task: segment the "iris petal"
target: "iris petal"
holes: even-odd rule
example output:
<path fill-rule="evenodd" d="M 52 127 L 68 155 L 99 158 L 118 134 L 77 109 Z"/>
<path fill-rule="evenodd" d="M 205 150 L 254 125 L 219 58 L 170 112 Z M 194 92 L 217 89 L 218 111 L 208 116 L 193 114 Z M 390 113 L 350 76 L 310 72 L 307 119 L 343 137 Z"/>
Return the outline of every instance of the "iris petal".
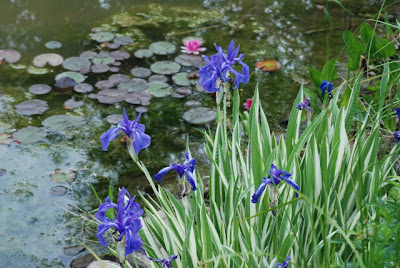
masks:
<path fill-rule="evenodd" d="M 192 187 L 193 192 L 194 191 L 197 190 L 197 189 L 194 176 L 192 172 L 188 170 L 186 171 L 185 172 L 186 178 L 189 183 Z"/>
<path fill-rule="evenodd" d="M 162 176 L 163 178 L 167 172 L 168 173 L 171 169 L 172 171 L 172 167 L 168 166 L 162 169 L 155 175 L 155 179 L 158 181 L 161 181 L 162 180 Z"/>
<path fill-rule="evenodd" d="M 151 142 L 151 137 L 143 132 L 138 131 L 134 131 L 132 134 L 133 141 L 132 144 L 136 154 L 139 154 L 140 150 L 141 150 L 150 146 Z"/>
<path fill-rule="evenodd" d="M 256 203 L 258 202 L 260 197 L 263 193 L 264 192 L 267 185 L 272 183 L 270 179 L 263 178 L 261 183 L 256 190 L 252 197 L 251 203 Z"/>
<path fill-rule="evenodd" d="M 111 140 L 114 140 L 117 136 L 120 130 L 120 128 L 118 127 L 116 128 L 112 128 L 110 129 L 106 132 L 101 135 L 100 139 L 102 146 L 102 150 L 104 151 L 108 151 L 108 147 Z"/>

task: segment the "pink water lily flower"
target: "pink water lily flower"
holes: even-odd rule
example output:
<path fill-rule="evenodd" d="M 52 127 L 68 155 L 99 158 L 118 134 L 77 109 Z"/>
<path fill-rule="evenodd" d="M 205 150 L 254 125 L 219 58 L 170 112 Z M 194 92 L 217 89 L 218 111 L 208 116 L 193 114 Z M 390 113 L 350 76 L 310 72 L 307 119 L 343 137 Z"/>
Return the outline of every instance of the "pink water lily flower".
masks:
<path fill-rule="evenodd" d="M 207 49 L 203 47 L 203 49 L 201 46 L 204 42 L 202 40 L 194 38 L 187 38 L 183 40 L 184 46 L 181 46 L 181 51 L 182 53 L 193 54 L 197 55 L 200 52 L 202 52 L 206 50 Z"/>
<path fill-rule="evenodd" d="M 245 103 L 243 103 L 244 108 L 248 110 L 249 111 L 250 111 L 253 100 L 253 98 L 249 98 L 251 99 L 247 99 Z"/>

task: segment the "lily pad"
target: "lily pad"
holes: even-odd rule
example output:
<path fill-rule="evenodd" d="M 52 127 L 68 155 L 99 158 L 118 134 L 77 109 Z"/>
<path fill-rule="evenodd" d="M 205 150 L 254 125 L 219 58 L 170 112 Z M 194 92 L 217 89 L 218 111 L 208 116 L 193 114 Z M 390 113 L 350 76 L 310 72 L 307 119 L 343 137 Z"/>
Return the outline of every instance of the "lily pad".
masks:
<path fill-rule="evenodd" d="M 95 57 L 99 54 L 93 51 L 84 51 L 86 52 L 82 52 L 80 55 L 80 58 L 86 59 L 90 60 L 95 58 Z"/>
<path fill-rule="evenodd" d="M 171 43 L 163 41 L 159 41 L 161 42 L 156 42 L 151 44 L 149 47 L 149 48 L 154 54 L 159 55 L 164 55 L 173 54 L 176 50 L 176 46 Z"/>
<path fill-rule="evenodd" d="M 198 101 L 192 100 L 188 101 L 183 105 L 186 107 L 194 108 L 196 107 L 200 107 L 201 105 L 202 104 Z"/>
<path fill-rule="evenodd" d="M 13 139 L 18 142 L 26 144 L 36 143 L 37 142 L 44 139 L 47 135 L 47 131 L 42 128 L 40 128 L 32 126 L 27 127 L 19 130 L 13 134 Z"/>
<path fill-rule="evenodd" d="M 108 80 L 113 83 L 114 86 L 119 84 L 123 82 L 127 82 L 130 81 L 130 77 L 128 75 L 122 74 L 114 74 L 110 76 L 109 76 Z"/>
<path fill-rule="evenodd" d="M 51 71 L 47 68 L 40 68 L 32 66 L 30 66 L 27 68 L 27 72 L 30 74 L 37 75 L 43 75 L 48 73 Z"/>
<path fill-rule="evenodd" d="M 123 119 L 123 115 L 119 114 L 111 114 L 106 117 L 106 121 L 110 123 L 111 124 L 117 124 Z"/>
<path fill-rule="evenodd" d="M 30 86 L 28 90 L 30 91 L 29 92 L 33 94 L 38 95 L 46 94 L 50 92 L 52 88 L 48 85 L 44 84 L 37 84 Z"/>
<path fill-rule="evenodd" d="M 185 87 L 179 87 L 181 88 L 177 88 L 171 95 L 172 97 L 177 98 L 183 98 L 191 94 L 192 92 L 193 91 L 189 88 Z"/>
<path fill-rule="evenodd" d="M 55 187 L 50 188 L 50 193 L 53 195 L 58 196 L 62 196 L 66 194 L 67 190 L 67 188 L 63 186 L 59 186 L 59 185 L 57 186 L 53 186 Z"/>
<path fill-rule="evenodd" d="M 171 75 L 177 73 L 181 68 L 182 67 L 178 64 L 174 62 L 170 61 L 158 61 L 160 62 L 153 63 L 150 67 L 150 68 L 154 73 L 158 74 L 167 75 Z"/>
<path fill-rule="evenodd" d="M 149 77 L 148 80 L 150 82 L 167 82 L 168 80 L 168 78 L 166 76 L 162 75 L 153 75 Z"/>
<path fill-rule="evenodd" d="M 95 85 L 95 87 L 101 90 L 108 89 L 112 87 L 113 87 L 113 83 L 111 81 L 107 80 L 100 80 L 102 81 L 98 81 Z"/>
<path fill-rule="evenodd" d="M 192 80 L 200 78 L 199 77 L 199 70 L 196 70 L 187 74 L 187 78 Z"/>
<path fill-rule="evenodd" d="M 198 108 L 193 108 L 187 111 L 183 114 L 183 119 L 190 124 L 203 125 L 213 122 L 216 118 L 216 111 L 210 108 L 202 107 L 196 107 Z"/>
<path fill-rule="evenodd" d="M 175 62 L 176 62 L 184 66 L 193 66 L 198 68 L 202 67 L 205 63 L 204 59 L 200 56 L 186 54 L 182 54 L 176 57 L 175 58 Z"/>
<path fill-rule="evenodd" d="M 142 67 L 137 67 L 139 68 L 134 68 L 131 70 L 131 74 L 136 77 L 143 78 L 145 78 L 151 75 L 151 73 L 150 69 Z"/>
<path fill-rule="evenodd" d="M 6 133 L 0 133 L 0 145 L 6 145 L 12 143 L 13 139 L 11 135 Z"/>
<path fill-rule="evenodd" d="M 100 103 L 107 104 L 113 104 L 118 103 L 124 101 L 124 100 L 126 93 L 125 91 L 114 89 L 107 89 L 102 91 L 101 91 L 97 94 L 97 98 Z"/>
<path fill-rule="evenodd" d="M 86 119 L 78 116 L 74 117 L 69 116 L 65 115 L 54 115 L 47 118 L 43 121 L 42 120 L 42 125 L 49 130 L 58 131 L 64 130 L 68 128 L 77 127 L 81 126 L 87 123 Z"/>
<path fill-rule="evenodd" d="M 121 45 L 117 43 L 109 43 L 111 44 L 107 44 L 107 47 L 111 49 L 118 49 Z"/>
<path fill-rule="evenodd" d="M 45 46 L 46 48 L 51 49 L 57 49 L 62 47 L 62 44 L 60 42 L 56 41 L 50 41 L 46 43 Z"/>
<path fill-rule="evenodd" d="M 196 83 L 195 86 L 196 91 L 201 92 L 199 93 L 204 93 L 208 94 L 209 92 L 204 89 L 200 84 Z"/>
<path fill-rule="evenodd" d="M 75 80 L 76 83 L 81 83 L 85 80 L 85 76 L 79 73 L 75 72 L 65 72 L 58 74 L 55 78 L 56 81 L 63 77 L 68 77 L 74 80 Z"/>
<path fill-rule="evenodd" d="M 137 92 L 127 93 L 125 96 L 125 102 L 132 104 L 140 104 L 144 105 L 150 102 L 152 96 L 150 93 L 146 91 L 141 91 L 143 92 Z"/>
<path fill-rule="evenodd" d="M 178 73 L 172 76 L 172 80 L 176 85 L 181 86 L 190 86 L 191 83 L 187 77 L 187 73 L 180 72 L 182 73 Z"/>
<path fill-rule="evenodd" d="M 74 99 L 71 99 L 67 100 L 64 104 L 64 108 L 68 110 L 73 109 L 75 109 L 83 106 L 84 104 L 84 102 L 82 101 L 77 101 Z"/>
<path fill-rule="evenodd" d="M 105 57 L 96 57 L 92 59 L 92 63 L 95 64 L 102 64 L 107 65 L 111 64 L 115 62 L 115 59 L 113 57 L 109 56 Z"/>
<path fill-rule="evenodd" d="M 260 61 L 255 64 L 256 68 L 263 70 L 261 71 L 269 72 L 273 72 L 279 70 L 281 66 L 279 62 L 275 60 L 263 60 L 265 61 Z"/>
<path fill-rule="evenodd" d="M 143 113 L 148 112 L 148 108 L 143 106 L 139 106 L 135 108 L 136 112 L 141 113 Z"/>
<path fill-rule="evenodd" d="M 147 49 L 141 49 L 137 50 L 134 54 L 134 56 L 137 58 L 143 59 L 144 58 L 149 58 L 153 56 L 153 52 L 151 50 Z"/>
<path fill-rule="evenodd" d="M 127 82 L 123 82 L 118 85 L 118 89 L 121 90 L 128 92 L 137 92 L 144 91 L 148 86 L 148 84 L 146 80 L 139 78 L 135 78 Z"/>
<path fill-rule="evenodd" d="M 111 65 L 116 66 L 121 66 L 122 63 L 118 61 L 113 61 L 115 62 L 111 63 Z"/>
<path fill-rule="evenodd" d="M 113 66 L 114 67 L 110 67 L 109 71 L 115 73 L 119 72 L 121 70 L 117 67 Z"/>
<path fill-rule="evenodd" d="M 79 71 L 90 67 L 91 63 L 88 59 L 86 59 L 79 57 L 71 57 L 66 59 L 65 59 L 62 65 L 64 69 L 72 71 Z"/>
<path fill-rule="evenodd" d="M 47 110 L 49 109 L 47 102 L 40 100 L 28 100 L 16 105 L 16 110 L 19 114 L 24 115 L 31 116 L 29 115 L 41 114 Z"/>
<path fill-rule="evenodd" d="M 4 60 L 3 59 L 10 63 L 14 63 L 18 61 L 21 57 L 21 54 L 18 52 L 14 50 L 10 49 L 1 49 L 0 52 L 0 61 Z"/>
<path fill-rule="evenodd" d="M 58 88 L 63 89 L 71 88 L 74 87 L 77 83 L 74 79 L 67 77 L 62 77 L 59 80 L 58 79 L 54 85 Z"/>
<path fill-rule="evenodd" d="M 91 39 L 100 43 L 108 42 L 114 39 L 114 34 L 110 32 L 103 32 L 103 31 L 101 32 L 91 33 L 90 36 Z"/>
<path fill-rule="evenodd" d="M 85 83 L 81 83 L 79 84 L 78 84 L 74 86 L 74 90 L 79 93 L 87 93 L 92 91 L 93 90 L 93 86 L 89 84 Z"/>
<path fill-rule="evenodd" d="M 165 97 L 171 94 L 173 90 L 171 86 L 166 83 L 160 82 L 152 82 L 148 84 L 147 90 L 151 92 L 153 96 L 158 98 Z"/>
<path fill-rule="evenodd" d="M 91 69 L 93 73 L 104 73 L 108 71 L 109 71 L 110 67 L 108 65 L 102 64 L 96 64 L 92 66 Z"/>
<path fill-rule="evenodd" d="M 33 65 L 37 67 L 43 67 L 48 64 L 51 66 L 58 66 L 62 64 L 63 62 L 63 57 L 58 54 L 54 53 L 45 53 L 37 56 L 33 59 Z"/>
<path fill-rule="evenodd" d="M 121 45 L 128 45 L 133 43 L 133 39 L 127 36 L 120 36 L 116 37 L 113 41 L 115 43 Z"/>
<path fill-rule="evenodd" d="M 73 182 L 76 178 L 76 173 L 73 171 L 63 171 L 59 169 L 56 169 L 51 175 L 51 180 L 58 183 L 68 183 Z"/>
<path fill-rule="evenodd" d="M 130 54 L 128 52 L 120 50 L 116 50 L 118 51 L 114 51 L 110 53 L 110 55 L 113 59 L 118 60 L 122 60 L 130 58 Z"/>
<path fill-rule="evenodd" d="M 28 66 L 24 64 L 10 64 L 10 67 L 14 69 L 19 70 L 26 69 Z"/>

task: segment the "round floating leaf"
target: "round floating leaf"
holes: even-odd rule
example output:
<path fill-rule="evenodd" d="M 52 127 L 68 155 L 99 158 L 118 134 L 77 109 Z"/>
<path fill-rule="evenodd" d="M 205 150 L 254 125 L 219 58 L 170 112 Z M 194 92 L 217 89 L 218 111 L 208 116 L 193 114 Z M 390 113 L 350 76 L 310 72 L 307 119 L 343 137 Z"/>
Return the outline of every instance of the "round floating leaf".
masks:
<path fill-rule="evenodd" d="M 123 119 L 123 115 L 119 114 L 111 114 L 106 117 L 106 121 L 110 123 L 111 124 L 117 124 Z"/>
<path fill-rule="evenodd" d="M 62 64 L 63 68 L 67 70 L 74 71 L 79 71 L 90 67 L 91 64 L 89 60 L 79 57 L 72 57 L 65 59 L 65 60 Z"/>
<path fill-rule="evenodd" d="M 14 63 L 18 61 L 21 57 L 21 54 L 18 52 L 14 50 L 10 49 L 1 49 L 0 52 L 0 61 L 4 60 L 3 59 L 10 63 Z"/>
<path fill-rule="evenodd" d="M 162 75 L 153 75 L 149 77 L 148 80 L 150 82 L 167 82 L 168 80 L 168 78 L 166 76 Z"/>
<path fill-rule="evenodd" d="M 73 182 L 76 178 L 76 173 L 73 171 L 64 171 L 57 169 L 51 175 L 51 180 L 58 183 L 68 183 Z"/>
<path fill-rule="evenodd" d="M 46 48 L 51 49 L 57 49 L 62 47 L 62 44 L 60 42 L 56 41 L 50 41 L 46 43 L 45 46 Z"/>
<path fill-rule="evenodd" d="M 121 90 L 129 92 L 137 92 L 144 91 L 148 86 L 148 84 L 146 80 L 139 78 L 135 78 L 131 80 L 130 81 L 121 83 L 118 85 L 118 89 Z"/>
<path fill-rule="evenodd" d="M 195 86 L 196 91 L 200 92 L 201 93 L 207 93 L 209 92 L 205 90 L 200 84 L 196 83 Z"/>
<path fill-rule="evenodd" d="M 37 67 L 43 67 L 47 64 L 49 64 L 51 66 L 58 66 L 62 64 L 63 62 L 63 57 L 55 53 L 45 53 L 37 56 L 33 59 L 33 65 Z"/>
<path fill-rule="evenodd" d="M 113 41 L 115 41 L 113 42 L 118 44 L 121 45 L 128 45 L 132 43 L 133 43 L 133 39 L 127 36 L 118 36 L 120 37 L 116 37 Z"/>
<path fill-rule="evenodd" d="M 120 69 L 117 67 L 110 67 L 109 71 L 114 73 L 119 72 Z"/>
<path fill-rule="evenodd" d="M 183 118 L 185 121 L 192 124 L 201 125 L 207 124 L 213 122 L 216 118 L 216 111 L 210 108 L 202 107 L 197 107 L 199 108 L 194 108 L 189 110 L 184 113 Z"/>
<path fill-rule="evenodd" d="M 89 67 L 90 68 L 86 68 L 79 71 L 80 74 L 86 74 L 91 72 L 91 68 Z"/>
<path fill-rule="evenodd" d="M 10 67 L 14 69 L 19 70 L 26 69 L 27 67 L 27 65 L 23 64 L 10 64 Z"/>
<path fill-rule="evenodd" d="M 118 61 L 113 61 L 115 62 L 111 63 L 111 65 L 116 66 L 121 66 L 122 63 Z"/>
<path fill-rule="evenodd" d="M 42 125 L 46 128 L 50 130 L 56 131 L 60 131 L 69 128 L 74 127 L 78 127 L 83 125 L 87 122 L 85 118 L 81 117 L 73 117 L 65 115 L 54 115 L 45 119 L 42 123 Z"/>
<path fill-rule="evenodd" d="M 205 63 L 204 59 L 200 56 L 186 54 L 182 54 L 176 57 L 175 58 L 175 62 L 176 62 L 184 66 L 193 66 L 198 68 L 202 67 Z"/>
<path fill-rule="evenodd" d="M 198 101 L 190 100 L 191 101 L 187 101 L 184 105 L 186 107 L 194 108 L 196 107 L 200 107 L 201 105 L 202 104 Z"/>
<path fill-rule="evenodd" d="M 101 91 L 97 94 L 97 98 L 100 103 L 109 104 L 113 104 L 124 101 L 124 99 L 126 92 L 124 91 L 119 90 L 115 89 L 107 89 L 102 91 Z"/>
<path fill-rule="evenodd" d="M 90 34 L 91 39 L 100 43 L 108 42 L 114 39 L 114 34 L 110 32 L 97 32 L 95 33 Z"/>
<path fill-rule="evenodd" d="M 58 196 L 62 196 L 66 194 L 67 190 L 67 188 L 63 186 L 55 186 L 51 188 L 50 189 L 50 193 L 53 195 Z"/>
<path fill-rule="evenodd" d="M 187 73 L 186 73 L 180 72 L 182 73 L 178 73 L 172 76 L 172 80 L 176 85 L 181 86 L 190 86 L 190 82 L 188 78 L 187 77 Z"/>
<path fill-rule="evenodd" d="M 108 48 L 113 49 L 118 49 L 120 46 L 120 44 L 116 43 L 111 43 L 107 45 Z"/>
<path fill-rule="evenodd" d="M 192 80 L 200 78 L 199 77 L 199 70 L 196 70 L 187 74 L 187 78 Z"/>
<path fill-rule="evenodd" d="M 151 50 L 147 49 L 141 49 L 137 50 L 134 54 L 134 56 L 137 58 L 143 59 L 141 58 L 149 58 L 153 56 L 153 52 Z"/>
<path fill-rule="evenodd" d="M 130 77 L 128 75 L 122 74 L 115 74 L 111 75 L 108 79 L 113 85 L 117 85 L 123 82 L 127 82 L 130 81 Z"/>
<path fill-rule="evenodd" d="M 95 58 L 98 54 L 96 52 L 92 51 L 84 51 L 86 52 L 82 52 L 80 55 L 80 58 L 86 59 L 90 60 Z"/>
<path fill-rule="evenodd" d="M 137 67 L 139 68 L 134 68 L 131 70 L 131 74 L 136 77 L 143 78 L 145 78 L 151 75 L 151 73 L 150 69 L 142 67 Z"/>
<path fill-rule="evenodd" d="M 101 90 L 108 89 L 112 87 L 113 87 L 113 83 L 111 81 L 107 80 L 100 80 L 102 81 L 98 81 L 95 85 L 95 87 Z"/>
<path fill-rule="evenodd" d="M 152 82 L 148 84 L 147 90 L 151 92 L 153 96 L 158 98 L 165 97 L 169 95 L 170 95 L 173 90 L 171 86 L 166 83 L 160 82 Z"/>
<path fill-rule="evenodd" d="M 154 73 L 158 74 L 167 75 L 171 75 L 176 73 L 179 72 L 179 71 L 181 67 L 180 65 L 174 62 L 170 61 L 158 61 L 160 62 L 153 63 L 150 67 L 150 68 Z"/>
<path fill-rule="evenodd" d="M 159 41 L 161 42 L 156 42 L 151 44 L 149 47 L 149 48 L 154 54 L 159 55 L 166 55 L 174 53 L 176 49 L 175 45 L 174 45 L 171 43 L 163 41 Z"/>
<path fill-rule="evenodd" d="M 74 87 L 77 83 L 74 79 L 67 77 L 63 77 L 56 81 L 55 85 L 57 88 L 64 89 L 70 88 Z"/>
<path fill-rule="evenodd" d="M 125 96 L 125 102 L 127 102 L 131 104 L 140 104 L 145 105 L 145 104 L 150 102 L 152 96 L 149 92 L 145 91 L 141 91 L 143 92 L 137 92 L 127 93 Z"/>
<path fill-rule="evenodd" d="M 48 85 L 44 84 L 37 84 L 30 86 L 28 90 L 33 94 L 38 95 L 46 94 L 50 92 L 52 88 Z"/>
<path fill-rule="evenodd" d="M 5 169 L 0 169 L 0 176 L 2 176 L 6 174 L 7 172 L 7 170 Z"/>
<path fill-rule="evenodd" d="M 77 101 L 74 99 L 71 99 L 67 100 L 64 104 L 64 108 L 67 109 L 75 109 L 83 106 L 84 104 L 84 102 L 82 101 Z"/>
<path fill-rule="evenodd" d="M 118 60 L 122 60 L 130 58 L 130 54 L 128 52 L 120 50 L 116 50 L 118 51 L 114 51 L 110 53 L 110 55 L 113 59 Z"/>
<path fill-rule="evenodd" d="M 27 127 L 19 130 L 13 134 L 13 139 L 18 142 L 26 144 L 36 143 L 37 142 L 44 139 L 47 135 L 47 131 L 41 128 L 30 126 Z"/>
<path fill-rule="evenodd" d="M 91 69 L 93 73 L 104 73 L 108 71 L 109 71 L 110 67 L 108 65 L 102 64 L 96 64 L 92 66 Z"/>
<path fill-rule="evenodd" d="M 85 83 L 81 83 L 79 84 L 78 84 L 74 86 L 74 90 L 79 93 L 87 93 L 92 91 L 93 90 L 93 86 L 89 84 Z"/>
<path fill-rule="evenodd" d="M 0 133 L 0 145 L 4 145 L 9 144 L 13 141 L 13 139 L 11 135 L 6 133 Z"/>
<path fill-rule="evenodd" d="M 90 99 L 98 100 L 97 99 L 97 94 L 93 93 L 90 93 L 90 95 L 89 93 L 87 97 Z"/>
<path fill-rule="evenodd" d="M 107 65 L 111 64 L 115 62 L 115 59 L 110 56 L 106 56 L 108 57 L 96 57 L 92 59 L 92 63 L 95 64 L 102 64 Z"/>
<path fill-rule="evenodd" d="M 50 70 L 46 68 L 40 68 L 32 66 L 30 66 L 27 68 L 27 72 L 30 74 L 37 75 L 42 75 L 46 74 L 50 72 Z"/>
<path fill-rule="evenodd" d="M 148 108 L 143 106 L 139 106 L 135 108 L 136 112 L 140 113 L 144 113 L 148 111 Z"/>
<path fill-rule="evenodd" d="M 256 68 L 263 70 L 261 71 L 269 72 L 273 72 L 279 70 L 281 66 L 279 62 L 275 60 L 263 60 L 265 61 L 260 61 L 255 64 Z"/>
<path fill-rule="evenodd" d="M 81 83 L 85 80 L 85 76 L 79 73 L 75 72 L 64 72 L 59 74 L 55 77 L 55 79 L 56 81 L 62 78 L 63 77 L 68 77 L 74 80 L 75 80 L 76 83 Z"/>
<path fill-rule="evenodd" d="M 28 115 L 28 116 L 36 114 L 41 114 L 47 110 L 49 109 L 47 102 L 40 100 L 28 100 L 16 105 L 16 110 L 19 114 L 24 115 Z"/>
<path fill-rule="evenodd" d="M 179 87 L 181 88 L 177 88 L 171 95 L 172 97 L 177 98 L 182 98 L 187 96 L 191 94 L 192 92 L 193 91 L 189 88 L 183 87 Z"/>

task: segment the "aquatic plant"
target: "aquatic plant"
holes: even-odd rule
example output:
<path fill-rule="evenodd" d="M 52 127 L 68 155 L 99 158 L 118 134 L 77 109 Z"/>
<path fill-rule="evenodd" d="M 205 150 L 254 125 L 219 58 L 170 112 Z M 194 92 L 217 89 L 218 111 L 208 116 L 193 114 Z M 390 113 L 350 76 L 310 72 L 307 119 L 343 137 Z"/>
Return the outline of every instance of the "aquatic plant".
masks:
<path fill-rule="evenodd" d="M 300 110 L 304 110 L 302 109 L 308 110 L 312 112 L 313 111 L 310 105 L 311 105 L 310 101 L 310 97 L 307 97 L 306 100 L 296 105 L 296 108 Z"/>
<path fill-rule="evenodd" d="M 190 37 L 185 39 L 183 41 L 184 46 L 181 46 L 181 51 L 182 53 L 193 54 L 197 55 L 201 52 L 205 51 L 207 49 L 203 47 L 201 47 L 204 43 L 201 39 Z"/>
<path fill-rule="evenodd" d="M 245 103 L 243 103 L 244 108 L 249 111 L 250 111 L 253 100 L 253 98 L 248 98 L 250 99 L 247 99 Z"/>
<path fill-rule="evenodd" d="M 323 80 L 320 86 L 322 98 L 324 98 L 325 91 L 327 91 L 329 95 L 331 95 L 333 88 L 333 86 L 329 81 Z"/>

